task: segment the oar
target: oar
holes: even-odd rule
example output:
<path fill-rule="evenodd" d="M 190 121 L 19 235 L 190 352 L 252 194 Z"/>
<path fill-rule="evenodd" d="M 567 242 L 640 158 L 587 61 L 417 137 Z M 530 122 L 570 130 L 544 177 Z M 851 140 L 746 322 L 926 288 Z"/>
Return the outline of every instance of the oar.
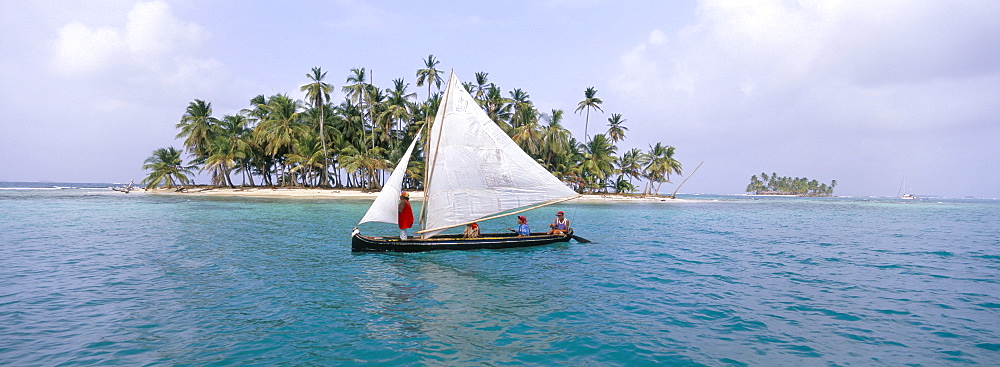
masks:
<path fill-rule="evenodd" d="M 586 239 L 579 236 L 573 235 L 570 236 L 575 240 L 580 243 L 591 243 L 592 241 Z"/>

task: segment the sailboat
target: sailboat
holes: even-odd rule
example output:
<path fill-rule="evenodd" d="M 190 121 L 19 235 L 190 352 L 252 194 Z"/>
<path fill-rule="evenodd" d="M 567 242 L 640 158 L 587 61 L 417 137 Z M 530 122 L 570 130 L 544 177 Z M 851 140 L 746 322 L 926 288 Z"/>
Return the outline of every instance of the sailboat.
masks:
<path fill-rule="evenodd" d="M 429 129 L 425 151 L 424 198 L 419 217 L 420 231 L 414 232 L 418 235 L 404 240 L 397 236 L 365 236 L 356 227 L 352 234 L 352 251 L 377 252 L 412 252 L 438 250 L 492 249 L 535 246 L 568 241 L 574 237 L 571 227 L 564 233 L 553 234 L 541 233 L 519 236 L 513 233 L 484 233 L 477 237 L 467 238 L 457 234 L 440 234 L 445 230 L 481 221 L 498 218 L 581 197 L 522 150 L 482 109 L 465 89 L 452 71 L 434 121 Z M 397 223 L 397 208 L 407 165 L 420 138 L 416 137 L 408 148 L 359 224 L 370 222 Z"/>
<path fill-rule="evenodd" d="M 908 186 L 906 193 L 903 193 L 903 189 L 905 182 L 905 177 L 901 182 L 900 188 L 897 193 L 897 194 L 900 199 L 907 200 L 913 200 L 918 198 L 918 197 L 910 193 L 910 189 Z"/>

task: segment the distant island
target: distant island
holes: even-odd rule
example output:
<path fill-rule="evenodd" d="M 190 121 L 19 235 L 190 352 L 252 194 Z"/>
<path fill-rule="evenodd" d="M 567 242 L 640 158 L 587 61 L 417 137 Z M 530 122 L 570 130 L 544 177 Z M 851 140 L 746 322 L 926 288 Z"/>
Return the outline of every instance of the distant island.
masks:
<path fill-rule="evenodd" d="M 150 173 L 141 183 L 147 188 L 185 186 L 193 184 L 194 171 L 208 172 L 213 186 L 344 188 L 377 191 L 404 150 L 425 126 L 433 122 L 442 97 L 440 92 L 432 92 L 432 87 L 440 89 L 445 73 L 437 68 L 438 60 L 431 54 L 416 72 L 416 87 L 426 86 L 427 100 L 419 101 L 403 78 L 393 79 L 391 87 L 383 89 L 369 83 L 370 73 L 364 68 L 351 68 L 341 89 L 347 97 L 338 104 L 329 99 L 335 85 L 325 82 L 326 72 L 315 66 L 307 75 L 309 82 L 300 88 L 304 98 L 300 101 L 283 94 L 251 97 L 248 107 L 232 115 L 214 117 L 211 102 L 196 99 L 188 105 L 176 126 L 180 131 L 176 137 L 184 139 L 182 148 L 166 147 L 155 149 L 142 168 Z M 636 193 L 641 188 L 644 195 L 653 194 L 674 175 L 682 175 L 682 164 L 674 158 L 675 148 L 658 142 L 649 146 L 649 150 L 634 148 L 619 154 L 617 144 L 626 138 L 626 120 L 621 114 L 611 113 L 604 132 L 589 136 L 589 115 L 602 109 L 595 87 L 588 87 L 573 111 L 585 118 L 584 141 L 579 141 L 563 126 L 564 110 L 554 109 L 549 114 L 538 111 L 526 91 L 517 88 L 504 92 L 488 79 L 488 73 L 479 71 L 465 87 L 489 116 L 526 152 L 567 185 L 581 193 Z M 424 147 L 418 144 L 414 166 L 407 169 L 404 190 L 422 190 Z"/>
<path fill-rule="evenodd" d="M 829 185 L 817 181 L 806 178 L 794 177 L 779 177 L 775 172 L 770 175 L 762 173 L 759 178 L 756 174 L 751 177 L 750 182 L 745 191 L 754 195 L 784 195 L 807 196 L 817 197 L 820 196 L 832 196 L 834 188 L 837 186 L 837 181 L 833 179 Z"/>

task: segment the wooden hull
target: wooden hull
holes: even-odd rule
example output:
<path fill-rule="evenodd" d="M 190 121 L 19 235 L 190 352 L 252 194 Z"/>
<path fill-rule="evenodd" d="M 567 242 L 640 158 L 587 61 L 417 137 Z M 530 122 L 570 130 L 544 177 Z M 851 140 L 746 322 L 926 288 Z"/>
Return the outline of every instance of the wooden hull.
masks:
<path fill-rule="evenodd" d="M 428 239 L 412 238 L 403 241 L 397 237 L 380 237 L 364 236 L 357 232 L 352 235 L 352 252 L 417 252 L 439 250 L 456 250 L 495 249 L 538 246 L 561 242 L 568 242 L 572 237 L 572 233 L 553 235 L 549 235 L 542 233 L 534 233 L 529 236 L 518 237 L 514 234 L 485 234 L 477 238 L 463 238 L 459 235 L 445 235 L 433 237 Z"/>

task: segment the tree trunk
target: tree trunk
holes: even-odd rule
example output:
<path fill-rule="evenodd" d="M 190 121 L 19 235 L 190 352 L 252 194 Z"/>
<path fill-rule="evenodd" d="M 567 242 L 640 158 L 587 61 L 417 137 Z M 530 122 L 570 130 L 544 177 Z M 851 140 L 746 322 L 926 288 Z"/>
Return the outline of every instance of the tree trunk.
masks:
<path fill-rule="evenodd" d="M 249 179 L 250 183 L 250 186 L 256 186 L 254 181 L 253 176 L 251 169 L 251 165 L 247 162 L 246 167 L 246 168 L 244 172 L 245 176 Z"/>
<path fill-rule="evenodd" d="M 339 188 L 343 186 L 343 183 L 340 170 L 336 162 L 334 164 L 333 177 L 336 183 L 336 187 Z"/>
<path fill-rule="evenodd" d="M 319 185 L 323 187 L 329 187 L 326 173 L 328 170 L 327 146 L 326 146 L 324 130 L 325 120 L 325 106 L 322 102 L 320 108 L 320 134 L 323 152 L 323 163 L 321 168 L 323 173 L 320 177 L 320 181 Z"/>

